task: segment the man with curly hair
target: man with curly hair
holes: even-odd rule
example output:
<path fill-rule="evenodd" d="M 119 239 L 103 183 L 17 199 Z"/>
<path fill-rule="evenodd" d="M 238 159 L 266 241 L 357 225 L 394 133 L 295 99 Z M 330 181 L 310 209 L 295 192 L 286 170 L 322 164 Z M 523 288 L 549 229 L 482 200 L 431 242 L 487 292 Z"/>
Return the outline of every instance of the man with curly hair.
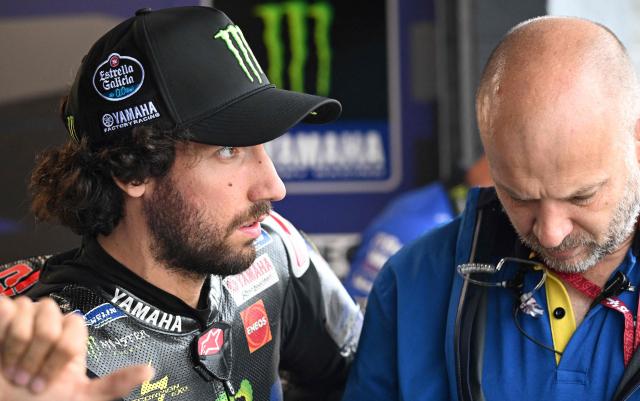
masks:
<path fill-rule="evenodd" d="M 27 297 L 0 298 L 0 400 L 152 400 L 275 400 L 283 398 L 279 371 L 286 371 L 291 395 L 306 399 L 338 398 L 359 333 L 362 316 L 321 257 L 289 222 L 271 210 L 271 202 L 283 199 L 286 190 L 262 144 L 277 137 L 299 122 L 326 123 L 338 117 L 342 106 L 332 99 L 281 90 L 270 84 L 239 29 L 220 10 L 204 7 L 186 7 L 156 11 L 142 10 L 101 37 L 85 56 L 61 112 L 70 137 L 69 143 L 41 154 L 32 175 L 33 211 L 42 221 L 57 221 L 83 236 L 81 247 L 50 258 L 36 258 L 0 267 L 27 266 L 41 279 L 26 295 L 41 302 L 32 303 Z"/>

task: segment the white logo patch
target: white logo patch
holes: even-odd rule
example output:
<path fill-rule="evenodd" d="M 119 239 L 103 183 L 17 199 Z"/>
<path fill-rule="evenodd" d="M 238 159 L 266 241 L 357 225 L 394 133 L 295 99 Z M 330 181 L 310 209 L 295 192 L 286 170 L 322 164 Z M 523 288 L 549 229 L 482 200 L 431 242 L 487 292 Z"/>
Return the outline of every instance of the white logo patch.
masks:
<path fill-rule="evenodd" d="M 122 56 L 117 53 L 113 53 L 108 56 L 106 60 L 97 67 L 94 73 L 93 80 L 93 85 L 97 93 L 106 100 L 116 102 L 128 98 L 137 92 L 143 85 L 145 73 L 142 64 L 135 58 L 127 56 Z"/>
<path fill-rule="evenodd" d="M 223 281 L 224 286 L 232 296 L 237 306 L 241 305 L 250 299 L 279 281 L 278 275 L 270 258 L 266 255 L 260 255 L 246 271 L 236 275 L 226 277 Z"/>
<path fill-rule="evenodd" d="M 149 102 L 110 113 L 104 114 L 101 120 L 103 127 L 103 132 L 105 133 L 116 130 L 143 123 L 160 117 L 160 114 L 151 100 Z"/>
<path fill-rule="evenodd" d="M 128 295 L 127 293 L 116 287 L 111 303 L 118 306 L 122 310 L 132 317 L 140 321 L 166 331 L 178 332 L 182 332 L 182 321 L 181 317 L 161 311 Z"/>

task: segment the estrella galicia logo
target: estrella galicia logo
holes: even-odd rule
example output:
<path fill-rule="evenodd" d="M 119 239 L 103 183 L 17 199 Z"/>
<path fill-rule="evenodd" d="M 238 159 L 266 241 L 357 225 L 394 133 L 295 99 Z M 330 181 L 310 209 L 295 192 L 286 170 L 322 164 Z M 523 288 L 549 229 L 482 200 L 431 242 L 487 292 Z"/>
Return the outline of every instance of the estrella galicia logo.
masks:
<path fill-rule="evenodd" d="M 97 67 L 93 77 L 93 85 L 98 94 L 103 98 L 109 101 L 119 101 L 128 98 L 137 92 L 141 87 L 143 83 L 145 74 L 142 64 L 134 58 L 126 56 L 122 56 L 117 53 L 111 53 L 104 62 Z"/>

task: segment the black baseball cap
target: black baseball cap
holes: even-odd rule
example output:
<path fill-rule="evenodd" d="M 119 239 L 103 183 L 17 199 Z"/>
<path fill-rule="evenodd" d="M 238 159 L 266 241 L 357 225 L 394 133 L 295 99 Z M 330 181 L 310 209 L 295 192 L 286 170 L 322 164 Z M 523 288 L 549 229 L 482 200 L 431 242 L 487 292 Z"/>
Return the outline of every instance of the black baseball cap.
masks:
<path fill-rule="evenodd" d="M 64 112 L 65 126 L 75 141 L 85 136 L 93 147 L 111 143 L 124 135 L 130 135 L 132 129 L 142 125 L 152 125 L 164 130 L 188 129 L 194 141 L 213 145 L 234 146 L 251 146 L 269 141 L 281 135 L 298 122 L 313 123 L 325 123 L 336 119 L 341 113 L 341 104 L 333 99 L 280 89 L 271 84 L 252 52 L 240 29 L 222 12 L 214 8 L 194 6 L 164 9 L 153 11 L 149 9 L 138 10 L 134 16 L 110 30 L 95 43 L 83 60 L 70 93 Z"/>

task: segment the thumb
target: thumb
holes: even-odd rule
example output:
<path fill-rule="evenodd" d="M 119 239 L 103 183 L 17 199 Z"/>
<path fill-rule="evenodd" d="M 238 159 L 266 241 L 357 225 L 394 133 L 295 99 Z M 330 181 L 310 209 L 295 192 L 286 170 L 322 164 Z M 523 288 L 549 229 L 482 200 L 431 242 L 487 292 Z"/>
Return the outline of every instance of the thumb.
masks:
<path fill-rule="evenodd" d="M 100 378 L 91 380 L 88 386 L 87 393 L 87 399 L 92 400 L 109 401 L 114 399 L 127 397 L 135 387 L 152 378 L 155 373 L 153 367 L 146 365 L 137 365 L 123 368 L 107 376 Z"/>

